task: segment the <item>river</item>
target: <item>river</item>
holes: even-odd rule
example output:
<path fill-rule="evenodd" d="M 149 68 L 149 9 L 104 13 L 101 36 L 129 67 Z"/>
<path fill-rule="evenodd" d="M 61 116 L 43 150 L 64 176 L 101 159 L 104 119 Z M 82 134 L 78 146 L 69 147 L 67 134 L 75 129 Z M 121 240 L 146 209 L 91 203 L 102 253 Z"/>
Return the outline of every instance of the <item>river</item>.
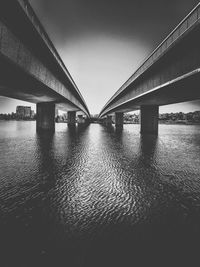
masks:
<path fill-rule="evenodd" d="M 116 131 L 114 127 L 108 128 L 98 124 L 92 124 L 87 127 L 68 128 L 66 124 L 56 124 L 56 134 L 36 133 L 35 122 L 27 121 L 0 121 L 0 260 L 3 267 L 40 267 L 53 266 L 85 267 L 170 266 L 199 266 L 200 226 L 200 126 L 182 125 L 160 125 L 158 138 L 151 135 L 141 136 L 139 132 L 139 125 L 125 125 L 123 131 Z"/>

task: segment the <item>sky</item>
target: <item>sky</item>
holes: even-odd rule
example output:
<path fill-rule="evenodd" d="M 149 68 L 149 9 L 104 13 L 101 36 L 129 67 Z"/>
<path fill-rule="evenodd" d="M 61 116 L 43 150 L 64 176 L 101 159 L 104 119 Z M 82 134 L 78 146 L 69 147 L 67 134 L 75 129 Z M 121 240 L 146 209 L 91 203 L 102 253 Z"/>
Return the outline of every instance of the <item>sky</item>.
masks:
<path fill-rule="evenodd" d="M 195 6 L 198 2 L 198 0 L 132 0 L 33 0 L 29 0 L 35 11 L 50 37 L 74 80 L 82 94 L 87 104 L 91 114 L 97 114 L 108 100 L 135 71 L 139 67 L 141 63 L 151 52 Z M 163 107 L 162 106 L 161 111 L 186 111 L 200 110 L 200 101 Z M 0 111 L 14 109 L 18 102 L 10 99 L 0 98 Z"/>

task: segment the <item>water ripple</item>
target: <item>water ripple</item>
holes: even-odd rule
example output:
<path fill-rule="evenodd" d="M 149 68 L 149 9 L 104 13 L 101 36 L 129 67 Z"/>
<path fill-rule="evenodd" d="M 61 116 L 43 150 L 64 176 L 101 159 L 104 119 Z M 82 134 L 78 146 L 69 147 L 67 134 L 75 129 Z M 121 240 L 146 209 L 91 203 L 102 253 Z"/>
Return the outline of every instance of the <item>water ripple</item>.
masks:
<path fill-rule="evenodd" d="M 147 136 L 140 136 L 138 132 L 138 126 L 125 126 L 122 132 L 118 133 L 113 129 L 109 130 L 99 125 L 91 125 L 84 129 L 68 130 L 65 124 L 57 125 L 56 135 L 37 135 L 34 130 L 26 135 L 20 133 L 25 128 L 16 128 L 10 133 L 10 125 L 4 125 L 4 134 L 0 134 L 0 149 L 1 153 L 0 162 L 0 207 L 2 224 L 6 225 L 11 221 L 15 222 L 19 221 L 25 227 L 37 227 L 40 236 L 45 234 L 49 237 L 59 239 L 84 237 L 90 239 L 108 232 L 110 227 L 119 229 L 124 225 L 131 229 L 140 225 L 164 224 L 172 225 L 172 221 L 176 225 L 192 223 L 196 227 L 200 219 L 199 213 L 200 209 L 200 145 L 199 126 L 161 126 L 159 137 Z M 138 230 L 137 235 L 135 231 L 132 240 L 138 235 L 144 235 Z M 152 229 L 148 231 L 149 236 Z"/>

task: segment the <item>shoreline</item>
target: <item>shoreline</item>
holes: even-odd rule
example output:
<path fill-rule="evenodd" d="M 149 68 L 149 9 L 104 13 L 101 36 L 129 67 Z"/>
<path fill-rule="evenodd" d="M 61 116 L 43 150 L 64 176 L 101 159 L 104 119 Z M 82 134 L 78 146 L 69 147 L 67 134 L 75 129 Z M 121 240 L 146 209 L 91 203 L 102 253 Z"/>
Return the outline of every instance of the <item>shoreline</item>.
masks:
<path fill-rule="evenodd" d="M 200 125 L 200 121 L 199 123 L 197 122 L 198 123 L 192 122 L 190 122 L 186 121 L 188 122 L 182 121 L 184 122 L 178 121 L 180 122 L 174 122 L 170 121 L 166 122 L 159 121 L 159 124 L 172 125 Z M 22 120 L 8 119 L 10 120 L 0 119 L 0 121 L 22 121 L 20 122 L 25 121 L 23 122 L 30 121 L 37 121 L 33 119 Z M 141 123 L 128 122 L 124 122 L 124 125 L 129 124 L 135 124 L 139 125 Z M 65 121 L 61 121 L 57 122 L 57 121 L 54 123 L 68 123 Z M 96 122 L 94 123 L 98 123 L 100 122 Z M 93 123 L 95 122 L 90 122 Z"/>

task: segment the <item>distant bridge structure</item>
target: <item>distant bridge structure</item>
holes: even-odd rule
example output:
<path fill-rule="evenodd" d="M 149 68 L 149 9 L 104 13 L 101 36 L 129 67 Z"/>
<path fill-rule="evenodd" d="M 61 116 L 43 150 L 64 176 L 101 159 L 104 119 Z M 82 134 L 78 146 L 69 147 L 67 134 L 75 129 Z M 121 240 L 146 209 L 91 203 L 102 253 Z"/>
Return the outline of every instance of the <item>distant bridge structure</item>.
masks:
<path fill-rule="evenodd" d="M 69 124 L 75 124 L 76 120 L 76 112 L 79 112 L 79 120 L 82 115 L 89 118 L 90 114 L 86 104 L 81 94 L 54 46 L 40 22 L 28 1 L 24 0 L 2 0 L 0 4 L 0 91 L 0 95 L 31 102 L 37 104 L 37 129 L 55 130 L 55 107 L 68 111 L 68 120 Z"/>
<path fill-rule="evenodd" d="M 158 134 L 158 122 L 159 106 L 200 99 L 200 2 L 178 25 L 163 41 L 145 60 L 136 71 L 108 101 L 99 114 L 99 118 L 104 120 L 109 125 L 112 121 L 111 116 L 115 113 L 115 123 L 117 127 L 122 127 L 123 123 L 123 113 L 140 109 L 141 133 L 149 133 Z"/>

